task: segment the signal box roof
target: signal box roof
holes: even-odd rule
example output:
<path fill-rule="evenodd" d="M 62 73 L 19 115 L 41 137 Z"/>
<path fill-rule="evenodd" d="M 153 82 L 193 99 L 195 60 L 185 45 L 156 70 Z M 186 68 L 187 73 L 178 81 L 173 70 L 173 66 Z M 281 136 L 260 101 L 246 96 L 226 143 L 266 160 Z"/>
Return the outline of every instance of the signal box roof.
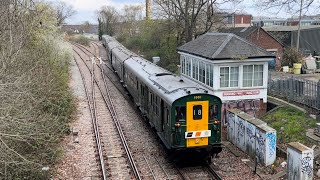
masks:
<path fill-rule="evenodd" d="M 275 56 L 263 49 L 259 47 L 240 37 L 230 33 L 206 33 L 198 38 L 183 45 L 177 48 L 178 51 L 190 54 L 212 60 L 242 59 L 266 58 L 275 58 Z"/>

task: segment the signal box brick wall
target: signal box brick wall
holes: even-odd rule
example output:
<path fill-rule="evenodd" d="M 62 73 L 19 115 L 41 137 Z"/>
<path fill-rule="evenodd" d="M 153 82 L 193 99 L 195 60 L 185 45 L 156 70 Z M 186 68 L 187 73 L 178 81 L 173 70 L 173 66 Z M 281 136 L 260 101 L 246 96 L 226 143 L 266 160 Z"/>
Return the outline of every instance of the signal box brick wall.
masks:
<path fill-rule="evenodd" d="M 267 50 L 273 49 L 277 49 L 276 57 L 276 67 L 277 69 L 281 67 L 281 61 L 284 50 L 284 48 L 282 44 L 280 43 L 269 34 L 265 31 L 261 29 L 256 29 L 255 32 L 251 33 L 247 38 L 247 40 Z"/>

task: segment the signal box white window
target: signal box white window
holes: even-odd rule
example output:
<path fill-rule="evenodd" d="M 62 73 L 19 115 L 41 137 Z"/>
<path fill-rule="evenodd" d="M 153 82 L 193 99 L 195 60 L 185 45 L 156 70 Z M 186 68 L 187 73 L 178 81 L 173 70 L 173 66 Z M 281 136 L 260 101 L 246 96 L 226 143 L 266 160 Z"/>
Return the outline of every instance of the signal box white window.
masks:
<path fill-rule="evenodd" d="M 199 80 L 199 64 L 198 60 L 193 59 L 192 62 L 192 68 L 193 74 L 192 78 L 197 79 L 195 80 Z"/>
<path fill-rule="evenodd" d="M 263 65 L 243 65 L 243 87 L 250 87 L 259 86 L 263 86 Z"/>
<path fill-rule="evenodd" d="M 213 87 L 213 65 L 207 64 L 206 65 L 206 85 L 207 85 L 211 87 Z"/>
<path fill-rule="evenodd" d="M 220 86 L 221 88 L 232 87 L 238 87 L 239 85 L 238 81 L 239 75 L 239 67 L 220 67 Z"/>
<path fill-rule="evenodd" d="M 193 58 L 181 56 L 181 73 L 194 79 L 208 86 L 213 87 L 213 83 L 214 75 L 213 71 L 214 69 L 212 64 Z"/>
<path fill-rule="evenodd" d="M 184 74 L 185 74 L 185 64 L 186 60 L 184 56 L 181 56 L 181 64 L 180 62 L 181 66 L 181 73 Z"/>

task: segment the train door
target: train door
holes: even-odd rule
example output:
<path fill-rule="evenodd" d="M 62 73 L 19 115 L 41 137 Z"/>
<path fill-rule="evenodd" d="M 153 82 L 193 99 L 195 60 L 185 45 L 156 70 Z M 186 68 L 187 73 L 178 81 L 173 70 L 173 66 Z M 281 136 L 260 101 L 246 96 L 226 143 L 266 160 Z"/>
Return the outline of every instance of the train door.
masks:
<path fill-rule="evenodd" d="M 124 82 L 125 80 L 125 71 L 124 64 L 123 63 L 119 63 L 121 64 L 122 72 L 122 77 L 121 81 Z"/>
<path fill-rule="evenodd" d="M 139 82 L 136 76 L 135 80 L 136 78 L 136 88 L 135 97 L 133 98 L 136 98 L 135 101 L 137 104 L 138 106 L 140 98 L 139 87 Z"/>
<path fill-rule="evenodd" d="M 143 94 L 144 98 L 144 104 L 145 110 L 146 112 L 144 113 L 148 113 L 149 112 L 149 108 L 148 104 L 149 100 L 149 93 L 148 88 L 146 85 L 144 88 L 144 96 Z"/>
<path fill-rule="evenodd" d="M 140 100 L 139 98 L 140 107 L 141 111 L 144 111 L 145 106 L 144 105 L 144 86 L 141 82 L 140 84 Z"/>
<path fill-rule="evenodd" d="M 171 144 L 171 131 L 170 124 L 171 126 L 170 122 L 171 124 L 170 115 L 170 109 L 166 104 L 165 106 L 163 115 L 164 117 L 164 129 L 165 139 L 169 142 L 167 143 Z"/>
<path fill-rule="evenodd" d="M 185 136 L 187 140 L 187 147 L 200 146 L 208 145 L 208 137 L 212 135 L 210 131 L 208 131 L 208 108 L 209 102 L 207 101 L 195 101 L 193 102 L 187 102 L 187 131 Z"/>
<path fill-rule="evenodd" d="M 164 107 L 164 103 L 162 99 L 160 99 L 160 103 L 161 101 L 160 106 L 160 110 L 161 124 L 160 125 L 162 133 L 164 130 L 165 122 L 164 124 L 165 120 Z"/>
<path fill-rule="evenodd" d="M 110 51 L 109 60 L 110 60 L 110 64 L 112 64 L 112 51 Z"/>

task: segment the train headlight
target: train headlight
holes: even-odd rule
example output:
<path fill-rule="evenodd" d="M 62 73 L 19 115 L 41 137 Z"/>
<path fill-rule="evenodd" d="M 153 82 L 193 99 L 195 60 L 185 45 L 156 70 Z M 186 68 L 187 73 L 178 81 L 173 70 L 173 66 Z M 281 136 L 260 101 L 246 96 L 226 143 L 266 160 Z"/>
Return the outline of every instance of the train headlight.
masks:
<path fill-rule="evenodd" d="M 175 127 L 180 127 L 182 125 L 179 123 L 175 123 Z"/>
<path fill-rule="evenodd" d="M 222 123 L 220 122 L 222 121 L 215 120 L 213 124 L 217 125 Z"/>

